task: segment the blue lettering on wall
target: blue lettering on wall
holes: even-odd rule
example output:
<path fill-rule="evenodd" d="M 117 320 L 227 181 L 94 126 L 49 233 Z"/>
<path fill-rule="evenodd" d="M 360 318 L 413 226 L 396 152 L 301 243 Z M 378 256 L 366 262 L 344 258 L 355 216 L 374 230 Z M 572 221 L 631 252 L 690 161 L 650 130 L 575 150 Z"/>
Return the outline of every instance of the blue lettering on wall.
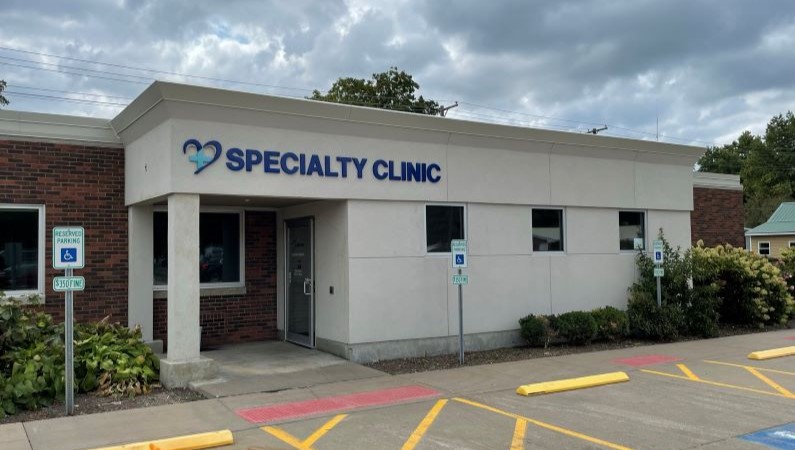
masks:
<path fill-rule="evenodd" d="M 349 156 L 337 156 L 309 153 L 283 152 L 276 150 L 243 149 L 236 147 L 232 147 L 223 152 L 219 141 L 211 140 L 204 143 L 196 139 L 187 139 L 183 145 L 182 152 L 188 156 L 189 163 L 196 166 L 195 174 L 199 173 L 216 161 L 224 154 L 226 158 L 226 166 L 230 171 L 238 172 L 243 170 L 247 172 L 260 171 L 266 174 L 278 174 L 347 179 L 355 175 L 357 179 L 364 179 L 367 168 L 368 159 Z M 372 162 L 370 169 L 373 178 L 380 181 L 423 183 L 427 182 L 438 183 L 442 177 L 442 169 L 438 163 L 385 159 L 377 159 Z"/>

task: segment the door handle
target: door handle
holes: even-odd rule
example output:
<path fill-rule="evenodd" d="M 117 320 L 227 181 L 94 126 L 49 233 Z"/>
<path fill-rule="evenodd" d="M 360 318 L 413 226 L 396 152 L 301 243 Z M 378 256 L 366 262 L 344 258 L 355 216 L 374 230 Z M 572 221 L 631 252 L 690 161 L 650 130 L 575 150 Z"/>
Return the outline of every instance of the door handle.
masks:
<path fill-rule="evenodd" d="M 304 295 L 311 295 L 312 293 L 312 279 L 308 278 L 305 278 L 304 281 L 303 285 Z"/>

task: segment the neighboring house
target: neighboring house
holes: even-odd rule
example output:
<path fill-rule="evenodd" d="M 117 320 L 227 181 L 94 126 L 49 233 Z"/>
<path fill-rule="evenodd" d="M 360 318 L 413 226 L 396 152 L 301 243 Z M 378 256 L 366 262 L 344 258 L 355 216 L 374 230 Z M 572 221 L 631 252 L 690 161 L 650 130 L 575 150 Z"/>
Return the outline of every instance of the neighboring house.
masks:
<path fill-rule="evenodd" d="M 749 248 L 754 253 L 777 258 L 781 256 L 781 252 L 786 248 L 795 246 L 795 202 L 786 202 L 779 205 L 779 206 L 766 222 L 746 232 L 746 236 Z"/>

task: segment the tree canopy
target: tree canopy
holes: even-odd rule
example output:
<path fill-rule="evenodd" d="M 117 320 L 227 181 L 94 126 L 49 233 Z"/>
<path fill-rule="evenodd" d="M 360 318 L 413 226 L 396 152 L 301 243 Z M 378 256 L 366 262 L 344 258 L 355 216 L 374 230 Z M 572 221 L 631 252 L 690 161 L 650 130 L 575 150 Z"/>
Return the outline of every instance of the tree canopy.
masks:
<path fill-rule="evenodd" d="M 795 199 L 795 116 L 791 111 L 773 117 L 768 123 L 764 136 L 757 136 L 748 131 L 743 132 L 735 142 L 719 147 L 708 148 L 707 153 L 698 161 L 699 171 L 735 174 L 740 174 L 744 190 L 745 218 L 746 226 L 752 227 L 764 222 L 781 202 Z"/>
<path fill-rule="evenodd" d="M 4 106 L 9 104 L 9 102 L 2 94 L 2 93 L 5 89 L 7 85 L 5 81 L 4 80 L 0 80 L 0 106 Z"/>
<path fill-rule="evenodd" d="M 412 76 L 404 71 L 400 71 L 395 67 L 390 67 L 389 71 L 373 74 L 371 79 L 360 79 L 349 77 L 340 78 L 332 84 L 331 88 L 323 95 L 319 90 L 314 90 L 310 99 L 317 100 L 409 112 L 430 115 L 437 115 L 440 110 L 439 104 L 432 100 L 426 100 L 423 96 L 415 97 L 415 93 L 419 88 L 419 84 L 413 80 Z"/>

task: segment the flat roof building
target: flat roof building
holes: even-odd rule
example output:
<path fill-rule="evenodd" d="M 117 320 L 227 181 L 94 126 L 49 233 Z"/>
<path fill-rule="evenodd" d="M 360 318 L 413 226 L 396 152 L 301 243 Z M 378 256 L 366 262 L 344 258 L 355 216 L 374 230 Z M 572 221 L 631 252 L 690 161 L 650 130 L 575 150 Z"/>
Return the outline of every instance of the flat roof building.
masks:
<path fill-rule="evenodd" d="M 648 247 L 661 227 L 673 245 L 690 246 L 693 202 L 693 167 L 703 148 L 490 124 L 161 82 L 154 83 L 111 121 L 0 110 L 0 224 L 6 241 L 0 241 L 0 289 L 15 293 L 44 293 L 45 309 L 58 315 L 63 300 L 50 289 L 50 231 L 53 226 L 82 225 L 86 232 L 86 292 L 77 295 L 78 317 L 87 320 L 106 316 L 141 326 L 146 341 L 162 340 L 168 348 L 161 370 L 166 385 L 181 385 L 212 371 L 212 363 L 199 357 L 200 345 L 279 338 L 360 361 L 455 351 L 458 331 L 457 291 L 451 282 L 450 240 L 467 239 L 469 255 L 463 322 L 469 350 L 519 344 L 518 318 L 531 313 L 554 314 L 609 305 L 626 308 L 627 289 L 635 279 L 635 249 Z"/>

